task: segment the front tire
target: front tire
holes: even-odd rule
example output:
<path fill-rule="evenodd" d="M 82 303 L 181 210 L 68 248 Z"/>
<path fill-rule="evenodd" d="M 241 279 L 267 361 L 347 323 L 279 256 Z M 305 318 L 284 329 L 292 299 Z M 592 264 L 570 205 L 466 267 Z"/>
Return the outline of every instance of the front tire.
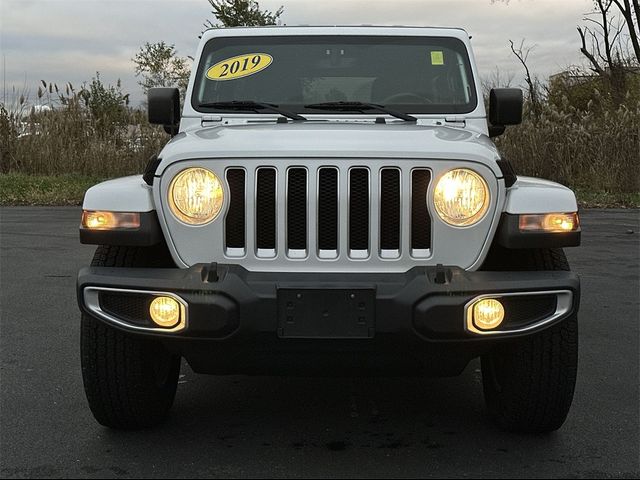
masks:
<path fill-rule="evenodd" d="M 578 328 L 577 315 L 573 314 L 559 323 L 536 334 L 518 340 L 501 343 L 481 359 L 484 396 L 490 416 L 499 426 L 508 431 L 527 433 L 545 433 L 559 429 L 566 419 L 572 402 L 576 382 L 578 355 Z M 504 250 L 490 257 L 486 270 L 570 270 L 563 250 Z"/>
<path fill-rule="evenodd" d="M 95 418 L 100 424 L 114 429 L 131 430 L 155 426 L 165 420 L 175 398 L 180 367 L 180 357 L 169 353 L 160 342 L 137 337 L 107 325 L 101 321 L 83 313 L 81 320 L 81 358 L 84 387 L 89 406 Z M 100 246 L 95 253 L 92 266 L 126 267 L 165 266 L 170 262 L 162 253 L 134 247 Z"/>

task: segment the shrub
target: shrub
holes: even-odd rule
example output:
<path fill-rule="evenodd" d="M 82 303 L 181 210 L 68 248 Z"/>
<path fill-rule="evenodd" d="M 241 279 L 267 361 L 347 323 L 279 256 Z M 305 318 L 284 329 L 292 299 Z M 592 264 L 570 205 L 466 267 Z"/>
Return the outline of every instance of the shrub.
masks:
<path fill-rule="evenodd" d="M 581 111 L 570 105 L 567 100 L 559 105 L 550 103 L 543 104 L 538 117 L 525 116 L 525 121 L 517 127 L 510 127 L 496 142 L 502 154 L 512 162 L 518 173 L 550 179 L 577 189 L 593 191 L 634 193 L 640 190 L 638 167 L 640 160 L 640 101 L 633 103 L 629 99 L 617 109 L 604 108 L 597 99 L 588 101 L 586 110 Z"/>
<path fill-rule="evenodd" d="M 83 85 L 78 91 L 69 83 L 61 90 L 57 85 L 43 82 L 37 93 L 38 106 L 28 109 L 24 94 L 12 109 L 0 105 L 0 171 L 41 175 L 75 175 L 105 178 L 140 173 L 150 156 L 158 152 L 168 138 L 161 128 L 147 123 L 146 112 L 128 107 L 128 96 L 122 92 L 119 83 L 115 86 L 104 85 L 97 74 L 89 85 Z M 640 99 L 637 91 L 630 93 L 620 107 L 614 109 L 606 92 L 602 95 L 596 87 L 588 91 L 582 88 L 571 95 L 558 91 L 543 100 L 535 115 L 529 111 L 521 125 L 509 128 L 496 142 L 503 155 L 512 161 L 518 173 L 550 179 L 583 191 L 636 193 L 640 190 L 638 168 L 640 161 Z"/>
<path fill-rule="evenodd" d="M 38 105 L 29 109 L 15 108 L 10 113 L 4 106 L 0 109 L 1 167 L 2 173 L 16 172 L 40 175 L 52 175 L 75 174 L 87 176 L 113 177 L 141 172 L 149 157 L 157 152 L 168 138 L 161 128 L 148 124 L 145 112 L 128 107 L 128 95 L 123 94 L 119 86 L 104 85 L 98 74 L 89 85 L 77 90 L 69 83 L 61 91 L 57 85 L 43 82 L 37 93 Z"/>

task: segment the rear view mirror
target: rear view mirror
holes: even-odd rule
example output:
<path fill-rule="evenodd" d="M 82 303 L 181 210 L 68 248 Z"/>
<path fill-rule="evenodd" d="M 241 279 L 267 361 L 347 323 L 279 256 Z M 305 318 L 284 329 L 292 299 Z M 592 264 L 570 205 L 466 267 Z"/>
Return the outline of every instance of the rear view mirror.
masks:
<path fill-rule="evenodd" d="M 177 132 L 180 121 L 180 97 L 178 88 L 151 88 L 148 93 L 148 115 L 149 123 L 154 124 L 163 125 L 166 132 L 175 135 Z"/>
<path fill-rule="evenodd" d="M 522 123 L 523 97 L 522 90 L 510 88 L 499 88 L 497 89 L 492 89 L 490 93 L 489 111 L 490 129 L 491 136 L 496 136 L 504 132 L 504 127 L 508 125 L 516 125 Z"/>

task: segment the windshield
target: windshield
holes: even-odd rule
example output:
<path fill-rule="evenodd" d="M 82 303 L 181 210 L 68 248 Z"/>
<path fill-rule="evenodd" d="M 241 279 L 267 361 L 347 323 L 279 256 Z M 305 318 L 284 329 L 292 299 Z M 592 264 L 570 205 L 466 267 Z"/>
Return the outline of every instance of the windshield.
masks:
<path fill-rule="evenodd" d="M 459 39 L 442 37 L 354 36 L 267 36 L 263 37 L 215 38 L 206 44 L 199 64 L 192 97 L 192 106 L 199 112 L 217 112 L 225 110 L 201 105 L 214 102 L 247 101 L 270 103 L 298 113 L 324 113 L 304 105 L 328 102 L 363 102 L 379 104 L 408 113 L 468 113 L 476 109 L 477 99 L 468 54 L 464 44 Z M 335 113 L 354 113 L 342 110 Z"/>

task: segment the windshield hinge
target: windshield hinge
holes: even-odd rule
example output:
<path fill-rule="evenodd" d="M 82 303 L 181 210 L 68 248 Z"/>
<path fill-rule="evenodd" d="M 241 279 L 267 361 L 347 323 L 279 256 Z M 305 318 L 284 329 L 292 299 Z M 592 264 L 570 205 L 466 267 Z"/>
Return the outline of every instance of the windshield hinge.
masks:
<path fill-rule="evenodd" d="M 462 124 L 462 126 L 465 126 L 467 120 L 463 117 L 455 116 L 447 116 L 449 117 L 445 117 L 445 123 L 453 123 Z"/>
<path fill-rule="evenodd" d="M 201 124 L 203 127 L 205 123 L 217 123 L 222 122 L 222 116 L 204 115 L 201 119 Z"/>

